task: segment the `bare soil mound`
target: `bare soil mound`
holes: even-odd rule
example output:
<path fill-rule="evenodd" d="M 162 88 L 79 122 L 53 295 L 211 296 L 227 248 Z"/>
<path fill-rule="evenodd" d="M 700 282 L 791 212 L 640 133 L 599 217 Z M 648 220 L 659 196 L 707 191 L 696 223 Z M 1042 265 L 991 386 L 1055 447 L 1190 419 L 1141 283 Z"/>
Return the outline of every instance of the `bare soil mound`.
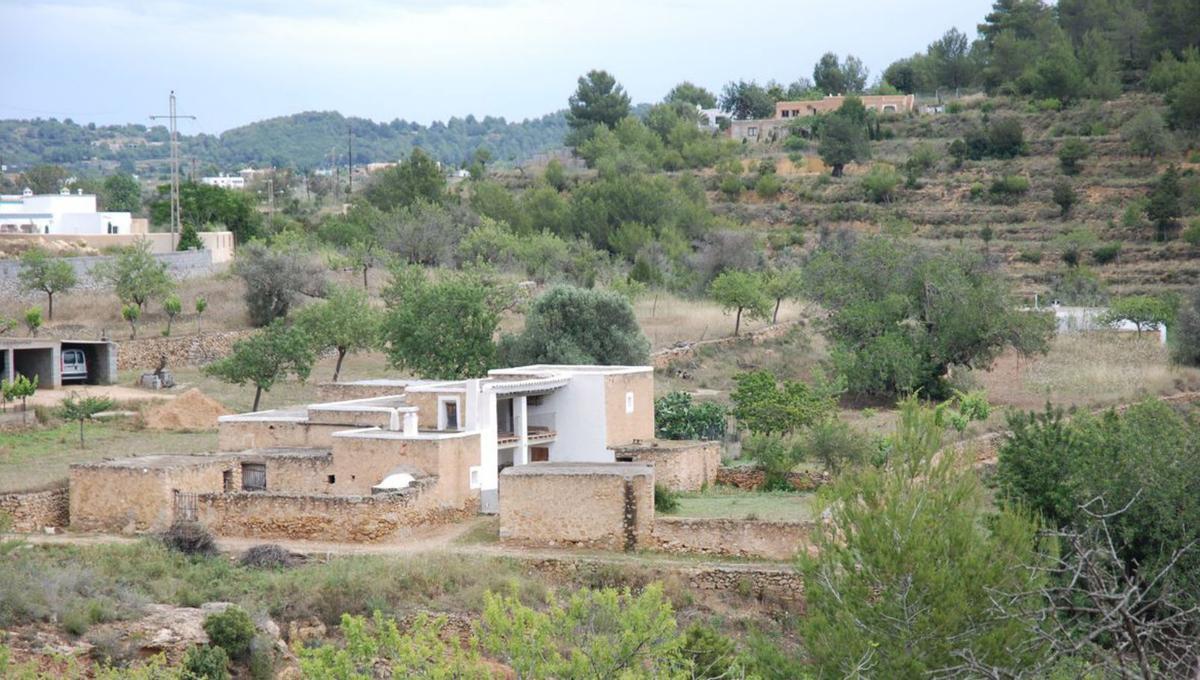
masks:
<path fill-rule="evenodd" d="M 225 407 L 196 388 L 191 388 L 176 398 L 159 405 L 147 409 L 143 415 L 145 426 L 150 429 L 161 430 L 210 430 L 216 428 L 218 417 L 230 413 Z"/>

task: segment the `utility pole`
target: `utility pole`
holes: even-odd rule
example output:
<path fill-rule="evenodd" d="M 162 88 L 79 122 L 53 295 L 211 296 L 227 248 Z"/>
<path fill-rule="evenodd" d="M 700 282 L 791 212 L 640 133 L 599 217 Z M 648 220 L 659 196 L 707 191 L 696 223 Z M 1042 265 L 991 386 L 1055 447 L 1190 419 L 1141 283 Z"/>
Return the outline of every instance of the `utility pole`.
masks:
<path fill-rule="evenodd" d="M 353 166 L 352 143 L 352 128 L 348 126 L 348 174 L 349 180 L 347 196 L 347 201 L 351 200 L 353 188 Z"/>
<path fill-rule="evenodd" d="M 171 90 L 169 100 L 169 113 L 165 115 L 150 115 L 151 120 L 169 119 L 171 163 L 172 168 L 171 185 L 171 246 L 173 251 L 177 246 L 177 236 L 181 229 L 179 166 L 177 118 L 184 118 L 195 120 L 195 116 L 177 114 L 175 92 Z"/>

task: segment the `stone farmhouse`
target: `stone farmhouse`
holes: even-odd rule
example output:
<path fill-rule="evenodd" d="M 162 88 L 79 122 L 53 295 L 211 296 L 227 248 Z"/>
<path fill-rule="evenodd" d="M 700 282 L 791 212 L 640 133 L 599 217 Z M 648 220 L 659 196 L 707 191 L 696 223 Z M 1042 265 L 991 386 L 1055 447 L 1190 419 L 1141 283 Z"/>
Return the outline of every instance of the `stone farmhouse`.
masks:
<path fill-rule="evenodd" d="M 780 140 L 788 134 L 788 127 L 792 120 L 830 113 L 840 108 L 846 99 L 844 95 L 831 95 L 819 100 L 781 101 L 776 103 L 774 116 L 768 119 L 750 120 L 731 120 L 727 133 L 734 140 L 751 142 Z M 907 95 L 864 95 L 859 97 L 865 108 L 883 114 L 901 114 L 915 111 L 915 95 Z"/>
<path fill-rule="evenodd" d="M 282 409 L 220 417 L 217 452 L 206 455 L 155 455 L 74 465 L 69 476 L 70 527 L 79 531 L 160 531 L 177 519 L 201 521 L 218 535 L 339 541 L 380 541 L 424 527 L 457 521 L 480 513 L 497 514 L 508 502 L 514 509 L 540 505 L 537 498 L 504 498 L 500 472 L 521 470 L 563 481 L 573 490 L 573 504 L 554 506 L 560 520 L 609 512 L 620 516 L 629 500 L 607 491 L 614 478 L 638 477 L 637 504 L 652 503 L 654 480 L 680 490 L 694 490 L 715 482 L 720 455 L 716 442 L 654 442 L 653 371 L 652 367 L 538 365 L 492 371 L 484 378 L 464 380 L 372 380 L 322 385 L 323 402 L 296 409 Z M 514 492 L 543 493 L 545 485 L 513 482 Z M 618 518 L 612 531 L 620 532 L 627 522 Z"/>

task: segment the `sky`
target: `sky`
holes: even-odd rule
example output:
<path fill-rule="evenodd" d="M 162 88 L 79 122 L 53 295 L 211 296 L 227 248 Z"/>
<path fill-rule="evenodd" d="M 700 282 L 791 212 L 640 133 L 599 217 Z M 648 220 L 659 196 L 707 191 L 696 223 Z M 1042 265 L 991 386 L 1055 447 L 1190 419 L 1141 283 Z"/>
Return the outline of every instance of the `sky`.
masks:
<path fill-rule="evenodd" d="M 177 91 L 179 112 L 197 116 L 196 121 L 180 121 L 181 133 L 217 132 L 258 120 L 310 110 L 332 110 L 385 122 L 398 118 L 425 123 L 469 114 L 502 116 L 514 121 L 563 109 L 578 77 L 594 67 L 611 71 L 636 103 L 658 101 L 676 83 L 687 79 L 715 91 L 732 79 L 778 80 L 784 84 L 811 74 L 813 64 L 826 50 L 857 55 L 870 68 L 872 81 L 892 61 L 918 51 L 953 26 L 972 36 L 992 0 L 761 0 L 745 3 L 711 0 L 242 0 L 0 0 L 8 62 L 0 95 L 0 118 L 69 118 L 82 123 L 149 123 L 148 115 L 166 113 L 169 90 Z"/>

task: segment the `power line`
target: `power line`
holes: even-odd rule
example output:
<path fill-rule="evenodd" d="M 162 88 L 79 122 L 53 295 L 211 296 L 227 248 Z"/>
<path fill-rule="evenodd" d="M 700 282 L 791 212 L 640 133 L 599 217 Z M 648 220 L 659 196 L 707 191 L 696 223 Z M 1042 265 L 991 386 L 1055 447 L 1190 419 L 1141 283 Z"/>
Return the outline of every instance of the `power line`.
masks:
<path fill-rule="evenodd" d="M 182 118 L 196 120 L 196 116 L 178 114 L 176 107 L 176 96 L 174 90 L 171 90 L 169 100 L 169 113 L 164 115 L 150 115 L 151 120 L 169 119 L 170 131 L 170 145 L 172 172 L 171 181 L 171 246 L 173 251 L 177 246 L 177 235 L 181 230 L 180 186 L 179 177 L 179 155 L 177 125 L 177 119 Z"/>

